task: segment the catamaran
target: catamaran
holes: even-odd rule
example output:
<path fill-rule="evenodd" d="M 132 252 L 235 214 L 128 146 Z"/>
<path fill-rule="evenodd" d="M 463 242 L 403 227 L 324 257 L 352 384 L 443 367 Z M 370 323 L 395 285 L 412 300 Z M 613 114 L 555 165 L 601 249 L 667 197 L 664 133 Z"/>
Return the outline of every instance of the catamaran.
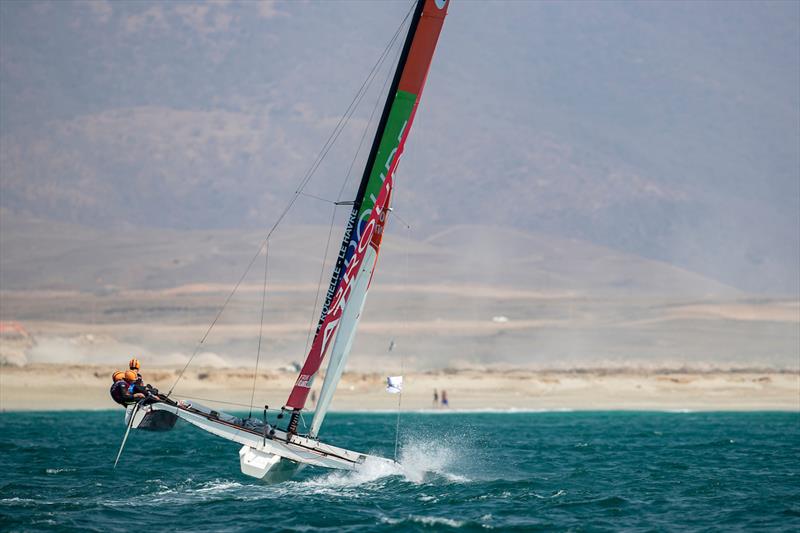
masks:
<path fill-rule="evenodd" d="M 168 395 L 129 406 L 126 413 L 127 430 L 123 445 L 130 429 L 161 430 L 171 429 L 178 417 L 210 433 L 242 445 L 239 452 L 241 471 L 245 474 L 270 482 L 284 481 L 305 464 L 333 469 L 354 470 L 369 462 L 390 464 L 390 460 L 344 449 L 321 442 L 318 436 L 350 353 L 373 275 L 391 203 L 394 176 L 404 149 L 448 8 L 448 0 L 417 0 L 408 23 L 408 29 L 362 177 L 346 227 L 311 347 L 279 418 L 286 412 L 289 421 L 284 429 L 266 423 L 266 413 L 263 421 L 252 418 L 242 419 L 195 403 L 172 400 Z M 307 434 L 298 433 L 298 423 L 307 401 L 311 386 L 332 343 L 332 348 L 316 408 Z"/>

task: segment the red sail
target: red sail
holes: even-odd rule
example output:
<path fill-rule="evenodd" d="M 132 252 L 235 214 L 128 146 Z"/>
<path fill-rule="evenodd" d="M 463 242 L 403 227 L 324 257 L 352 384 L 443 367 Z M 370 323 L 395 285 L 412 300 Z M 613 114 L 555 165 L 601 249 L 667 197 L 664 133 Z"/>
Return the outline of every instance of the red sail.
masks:
<path fill-rule="evenodd" d="M 390 199 L 393 176 L 402 155 L 447 10 L 448 0 L 420 0 L 415 12 L 405 50 L 401 57 L 396 76 L 367 166 L 363 183 L 356 200 L 357 204 L 363 199 L 363 214 L 356 214 L 355 223 L 358 227 L 353 238 L 346 234 L 342 249 L 355 248 L 353 255 L 343 264 L 344 272 L 339 271 L 338 262 L 331 288 L 336 290 L 329 293 L 330 303 L 323 311 L 323 318 L 295 385 L 285 406 L 296 411 L 303 409 L 314 378 L 337 331 L 344 308 L 348 301 L 355 277 L 358 273 L 368 246 L 372 245 L 377 253 L 381 238 L 372 238 L 382 234 Z M 379 191 L 372 207 L 369 203 L 379 186 Z M 367 219 L 366 209 L 371 209 Z M 296 425 L 296 413 L 292 421 Z M 354 213 L 360 209 L 354 207 Z"/>

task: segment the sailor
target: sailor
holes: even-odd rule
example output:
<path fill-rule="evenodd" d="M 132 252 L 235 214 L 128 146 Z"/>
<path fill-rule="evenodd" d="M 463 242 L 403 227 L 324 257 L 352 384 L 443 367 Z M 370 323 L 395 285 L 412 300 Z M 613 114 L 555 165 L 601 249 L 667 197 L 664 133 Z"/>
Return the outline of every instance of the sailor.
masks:
<path fill-rule="evenodd" d="M 138 359 L 132 358 L 129 362 L 129 368 L 136 373 L 137 377 L 137 381 L 141 386 L 143 383 L 143 379 L 140 372 L 140 363 Z"/>
<path fill-rule="evenodd" d="M 132 358 L 129 362 L 130 371 L 135 373 L 136 377 L 132 391 L 134 393 L 140 393 L 145 395 L 148 399 L 153 400 L 165 401 L 165 397 L 159 395 L 159 390 L 149 384 L 144 383 L 141 373 L 139 372 L 140 368 L 140 363 L 138 359 Z"/>
<path fill-rule="evenodd" d="M 114 381 L 110 390 L 110 394 L 114 401 L 124 406 L 134 403 L 141 399 L 145 398 L 145 393 L 136 389 L 136 383 L 137 376 L 134 371 L 129 370 L 124 373 L 120 371 L 116 372 L 111 376 Z"/>

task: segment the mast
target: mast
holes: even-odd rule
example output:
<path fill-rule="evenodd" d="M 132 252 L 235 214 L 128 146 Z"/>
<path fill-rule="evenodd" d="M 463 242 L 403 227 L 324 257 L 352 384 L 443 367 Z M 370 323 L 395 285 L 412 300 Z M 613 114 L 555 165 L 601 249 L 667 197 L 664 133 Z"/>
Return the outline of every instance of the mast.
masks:
<path fill-rule="evenodd" d="M 312 422 L 312 434 L 316 434 L 340 376 L 349 353 L 377 259 L 378 252 L 390 202 L 393 176 L 400 159 L 410 129 L 447 10 L 448 0 L 418 0 L 398 64 L 372 145 L 359 188 L 345 231 L 312 346 L 286 404 L 293 411 L 288 431 L 295 434 L 300 411 L 304 408 L 314 378 L 321 365 L 328 347 L 335 336 L 336 342 L 318 406 L 319 421 Z"/>
<path fill-rule="evenodd" d="M 366 209 L 362 209 L 364 205 L 365 194 L 370 183 L 371 174 L 384 132 L 386 128 L 393 101 L 392 96 L 396 94 L 403 69 L 407 61 L 410 48 L 426 0 L 418 0 L 395 72 L 392 82 L 390 86 L 362 176 L 341 244 L 340 249 L 318 323 L 317 328 L 317 334 L 327 314 L 343 271 L 352 256 L 353 246 L 351 239 L 354 228 Z"/>

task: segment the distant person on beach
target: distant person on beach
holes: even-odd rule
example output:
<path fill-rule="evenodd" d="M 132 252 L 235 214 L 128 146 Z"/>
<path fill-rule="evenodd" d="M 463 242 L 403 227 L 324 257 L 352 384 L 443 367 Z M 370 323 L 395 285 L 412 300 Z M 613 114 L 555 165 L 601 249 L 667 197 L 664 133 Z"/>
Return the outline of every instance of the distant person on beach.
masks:
<path fill-rule="evenodd" d="M 441 404 L 444 408 L 449 406 L 448 398 L 446 390 L 442 390 L 441 393 Z"/>
<path fill-rule="evenodd" d="M 433 394 L 433 406 L 434 408 L 438 407 L 439 396 L 438 393 L 437 389 L 434 389 Z"/>

